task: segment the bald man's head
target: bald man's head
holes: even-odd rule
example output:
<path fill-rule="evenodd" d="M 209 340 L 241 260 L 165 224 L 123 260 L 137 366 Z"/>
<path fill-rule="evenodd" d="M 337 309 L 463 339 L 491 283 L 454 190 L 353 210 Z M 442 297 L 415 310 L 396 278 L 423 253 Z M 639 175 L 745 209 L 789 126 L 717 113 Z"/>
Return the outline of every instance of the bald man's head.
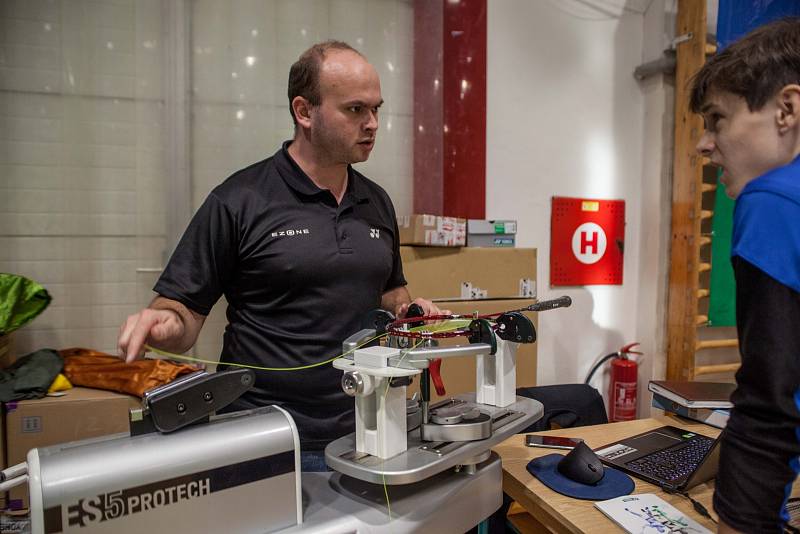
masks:
<path fill-rule="evenodd" d="M 360 53 L 345 42 L 330 40 L 314 45 L 300 55 L 299 59 L 290 67 L 288 87 L 288 96 L 290 107 L 290 113 L 295 124 L 297 124 L 295 113 L 292 104 L 295 98 L 299 96 L 305 98 L 312 106 L 317 106 L 321 103 L 320 74 L 327 53 L 331 51 L 349 51 L 364 57 Z"/>

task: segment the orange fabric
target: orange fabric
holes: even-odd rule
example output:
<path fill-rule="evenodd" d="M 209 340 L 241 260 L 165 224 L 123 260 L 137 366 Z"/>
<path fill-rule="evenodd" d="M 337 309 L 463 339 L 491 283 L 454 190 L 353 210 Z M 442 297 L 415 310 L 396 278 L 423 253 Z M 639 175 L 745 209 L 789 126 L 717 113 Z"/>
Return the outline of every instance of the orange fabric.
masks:
<path fill-rule="evenodd" d="M 193 372 L 198 369 L 192 365 L 175 363 L 165 360 L 140 360 L 127 364 L 120 358 L 100 352 L 81 348 L 73 348 L 58 351 L 65 361 L 63 373 L 73 385 L 114 391 L 142 397 L 145 391 L 170 382 L 181 375 Z"/>

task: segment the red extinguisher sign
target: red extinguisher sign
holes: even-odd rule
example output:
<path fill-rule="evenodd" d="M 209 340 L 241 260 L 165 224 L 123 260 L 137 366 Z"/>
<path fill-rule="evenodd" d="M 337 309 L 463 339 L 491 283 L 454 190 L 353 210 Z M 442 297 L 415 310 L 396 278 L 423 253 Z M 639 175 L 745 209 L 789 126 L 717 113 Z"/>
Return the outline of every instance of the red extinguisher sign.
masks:
<path fill-rule="evenodd" d="M 621 285 L 623 278 L 623 261 L 625 214 L 625 204 L 623 200 L 609 200 L 553 197 L 552 202 L 551 227 L 550 282 L 552 286 L 597 285 Z"/>

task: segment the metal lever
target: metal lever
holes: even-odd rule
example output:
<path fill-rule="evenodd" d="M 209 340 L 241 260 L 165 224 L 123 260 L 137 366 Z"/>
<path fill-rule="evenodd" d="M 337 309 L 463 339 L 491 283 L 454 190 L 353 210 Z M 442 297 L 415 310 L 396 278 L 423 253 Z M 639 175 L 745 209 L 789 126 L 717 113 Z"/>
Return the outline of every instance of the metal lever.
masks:
<path fill-rule="evenodd" d="M 188 425 L 208 419 L 211 413 L 226 406 L 239 397 L 253 385 L 256 374 L 250 369 L 239 369 L 211 374 L 201 371 L 194 373 L 165 385 L 145 392 L 142 409 L 132 413 L 131 434 L 135 435 L 155 431 L 166 433 L 174 431 Z"/>
<path fill-rule="evenodd" d="M 440 374 L 440 366 L 441 360 L 438 359 L 439 364 L 431 366 L 432 362 L 428 362 L 430 365 L 423 368 L 420 379 L 422 422 L 427 425 L 429 417 L 429 405 L 431 397 L 430 392 L 430 384 L 432 377 L 438 394 L 440 386 L 443 391 L 444 389 L 443 383 Z M 420 317 L 424 315 L 424 310 L 419 304 L 413 303 L 410 304 L 406 313 L 406 317 Z M 422 321 L 412 323 L 408 326 L 413 327 L 424 325 Z M 436 369 L 431 369 L 432 366 Z"/>
<path fill-rule="evenodd" d="M 558 298 L 535 303 L 521 310 L 536 312 L 551 310 L 553 309 L 571 306 L 572 301 L 569 296 L 563 296 Z"/>
<path fill-rule="evenodd" d="M 363 329 L 358 332 L 348 337 L 342 344 L 342 351 L 346 358 L 353 359 L 352 353 L 358 348 L 363 346 L 366 341 L 377 336 L 375 329 Z"/>
<path fill-rule="evenodd" d="M 440 370 L 442 361 L 440 357 L 431 361 L 428 369 L 430 373 L 430 377 L 433 382 L 435 388 L 438 395 L 442 396 L 446 395 L 446 391 L 441 375 L 441 370 Z"/>
<path fill-rule="evenodd" d="M 438 358 L 463 357 L 485 355 L 491 354 L 492 348 L 490 345 L 481 343 L 475 344 L 450 346 L 446 347 L 416 348 L 404 352 L 403 363 L 405 368 L 428 369 L 431 361 Z"/>

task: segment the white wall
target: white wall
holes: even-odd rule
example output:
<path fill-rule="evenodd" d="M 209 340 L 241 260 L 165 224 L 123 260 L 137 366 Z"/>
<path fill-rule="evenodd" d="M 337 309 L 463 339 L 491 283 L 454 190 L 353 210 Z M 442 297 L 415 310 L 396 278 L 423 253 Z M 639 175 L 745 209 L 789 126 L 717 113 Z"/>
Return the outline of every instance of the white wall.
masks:
<path fill-rule="evenodd" d="M 370 160 L 358 168 L 387 189 L 401 214 L 412 207 L 412 166 L 413 8 L 410 0 L 156 0 L 0 0 L 0 270 L 34 278 L 53 294 L 53 303 L 43 314 L 15 334 L 15 351 L 23 354 L 42 347 L 64 348 L 78 346 L 113 352 L 122 320 L 148 303 L 168 243 L 167 228 L 168 185 L 177 178 L 168 170 L 167 153 L 170 114 L 165 112 L 166 67 L 178 60 L 168 43 L 174 29 L 172 17 L 182 16 L 191 31 L 187 87 L 191 90 L 189 133 L 192 209 L 198 208 L 208 191 L 237 169 L 272 155 L 292 133 L 286 91 L 289 67 L 310 44 L 331 38 L 345 40 L 368 56 L 381 76 L 384 103 L 379 142 Z M 220 353 L 224 320 L 224 302 L 215 307 L 195 350 L 197 354 L 214 358 Z M 168 7 L 183 6 L 179 16 Z"/>
<path fill-rule="evenodd" d="M 644 388 L 648 379 L 665 379 L 667 342 L 666 328 L 672 182 L 672 166 L 674 139 L 674 75 L 654 75 L 639 83 L 644 99 L 644 116 L 641 206 L 642 219 L 639 290 L 636 319 L 636 335 L 646 355 L 639 376 L 640 391 L 639 414 L 645 417 L 650 411 L 650 396 Z M 674 0 L 653 0 L 644 16 L 643 63 L 660 59 L 674 36 L 676 6 Z"/>
<path fill-rule="evenodd" d="M 51 306 L 40 316 L 16 334 L 15 350 L 23 354 L 43 347 L 64 348 L 79 346 L 113 351 L 122 319 L 148 296 L 147 283 L 136 269 L 142 265 L 158 265 L 165 242 L 163 89 L 162 84 L 161 6 L 159 0 L 117 2 L 11 0 L 0 2 L 0 271 L 29 276 L 44 285 L 54 297 Z"/>
<path fill-rule="evenodd" d="M 540 299 L 566 294 L 573 298 L 572 308 L 539 314 L 538 376 L 540 384 L 582 382 L 595 360 L 627 343 L 640 340 L 646 354 L 639 385 L 649 379 L 655 353 L 659 355 L 657 323 L 663 319 L 661 297 L 664 213 L 663 208 L 662 146 L 663 86 L 645 87 L 632 78 L 633 69 L 644 61 L 646 18 L 649 36 L 663 49 L 663 1 L 652 2 L 653 15 L 645 16 L 647 5 L 641 2 L 562 0 L 535 1 L 506 0 L 488 2 L 487 218 L 516 218 L 519 223 L 518 246 L 539 248 L 538 291 Z M 624 285 L 619 286 L 549 287 L 551 196 L 621 199 L 626 201 Z"/>
<path fill-rule="evenodd" d="M 234 171 L 273 154 L 293 133 L 286 92 L 290 65 L 312 44 L 329 39 L 343 40 L 365 54 L 379 73 L 383 97 L 379 141 L 369 161 L 359 166 L 360 170 L 387 189 L 400 213 L 410 210 L 412 203 L 411 149 L 412 145 L 413 81 L 413 10 L 410 0 L 253 0 L 221 3 L 217 0 L 194 0 L 191 4 L 193 136 L 193 208 L 199 207 L 209 191 Z"/>

